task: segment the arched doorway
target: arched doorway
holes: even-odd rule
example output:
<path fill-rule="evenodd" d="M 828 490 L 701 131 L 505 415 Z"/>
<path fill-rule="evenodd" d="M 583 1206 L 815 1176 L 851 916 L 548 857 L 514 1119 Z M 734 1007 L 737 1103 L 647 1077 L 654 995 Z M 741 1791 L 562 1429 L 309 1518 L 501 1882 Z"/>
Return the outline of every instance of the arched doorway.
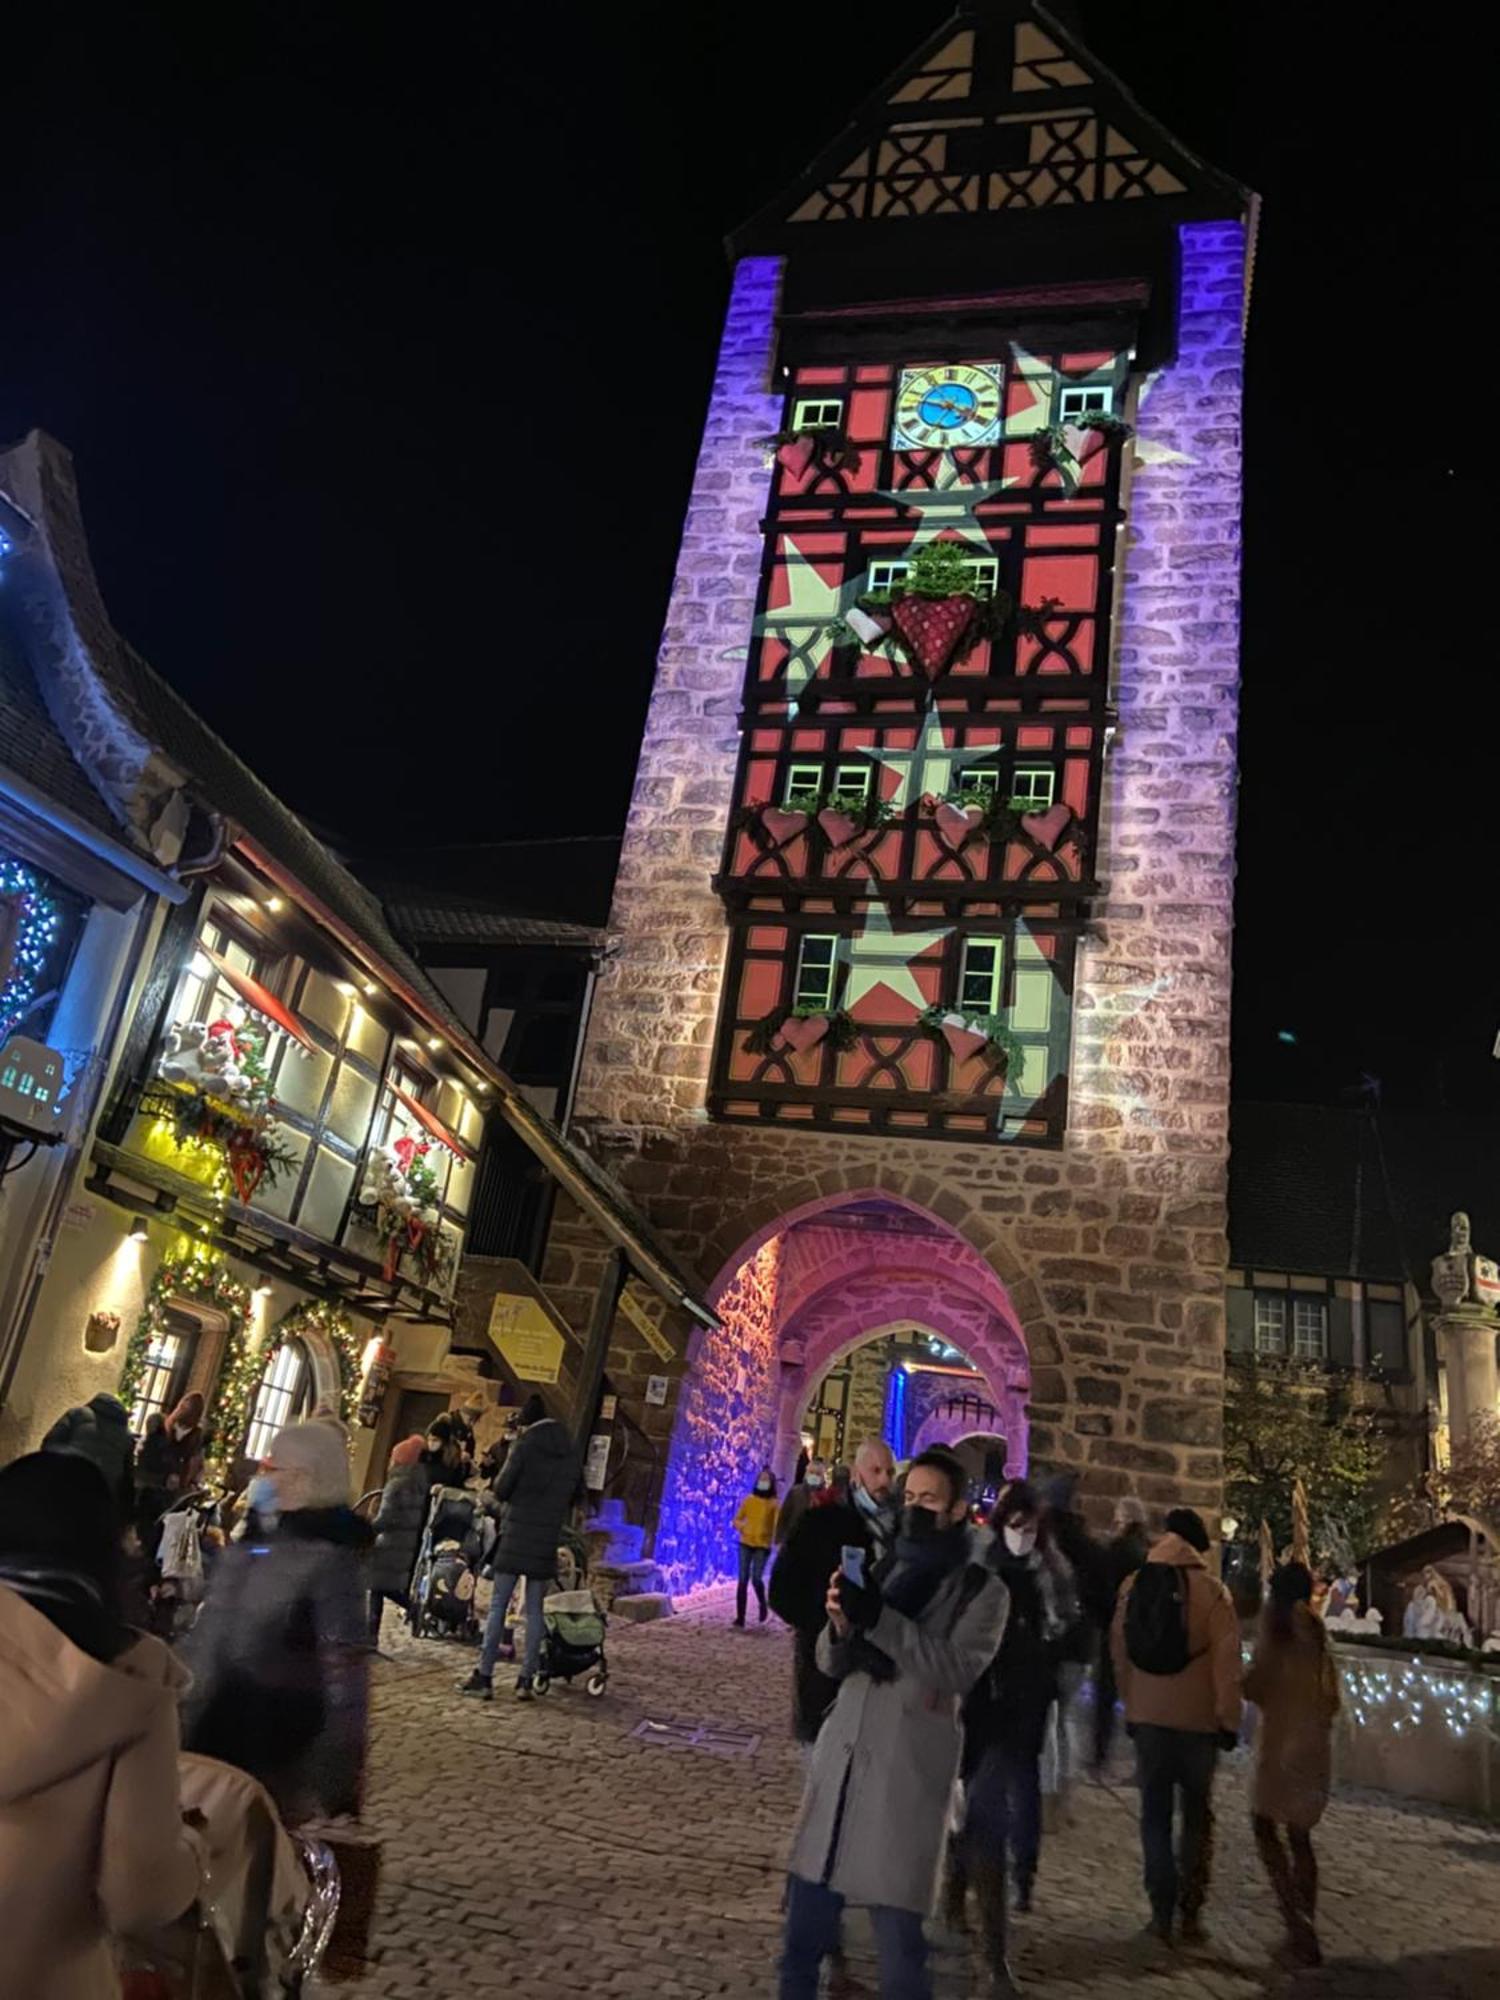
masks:
<path fill-rule="evenodd" d="M 713 1294 L 722 1325 L 696 1337 L 682 1389 L 660 1513 L 655 1552 L 668 1589 L 683 1591 L 726 1575 L 733 1553 L 728 1523 L 760 1463 L 769 1461 L 784 1484 L 795 1467 L 807 1414 L 822 1382 L 847 1357 L 879 1341 L 925 1340 L 948 1352 L 994 1419 L 966 1422 L 965 1434 L 991 1429 L 1005 1438 L 1008 1471 L 1024 1472 L 1030 1368 L 1024 1336 L 1005 1288 L 991 1266 L 955 1229 L 915 1203 L 876 1192 L 817 1201 L 779 1220 L 750 1240 L 722 1272 Z"/>

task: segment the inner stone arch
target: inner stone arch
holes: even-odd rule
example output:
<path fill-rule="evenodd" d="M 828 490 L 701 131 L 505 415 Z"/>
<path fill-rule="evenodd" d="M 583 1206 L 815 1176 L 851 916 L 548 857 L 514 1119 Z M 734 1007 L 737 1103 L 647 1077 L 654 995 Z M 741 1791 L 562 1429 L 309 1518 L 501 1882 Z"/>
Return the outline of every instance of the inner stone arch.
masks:
<path fill-rule="evenodd" d="M 991 1266 L 959 1232 L 914 1202 L 874 1191 L 811 1203 L 757 1232 L 722 1270 L 713 1295 L 722 1325 L 699 1332 L 689 1355 L 666 1473 L 655 1552 L 667 1588 L 680 1593 L 732 1574 L 734 1551 L 730 1524 L 737 1503 L 761 1464 L 770 1463 L 785 1488 L 801 1448 L 803 1415 L 818 1384 L 842 1358 L 905 1331 L 954 1351 L 976 1388 L 976 1407 L 964 1430 L 1004 1437 L 1007 1471 L 1024 1471 L 1030 1367 L 1025 1337 L 1005 1287 Z"/>

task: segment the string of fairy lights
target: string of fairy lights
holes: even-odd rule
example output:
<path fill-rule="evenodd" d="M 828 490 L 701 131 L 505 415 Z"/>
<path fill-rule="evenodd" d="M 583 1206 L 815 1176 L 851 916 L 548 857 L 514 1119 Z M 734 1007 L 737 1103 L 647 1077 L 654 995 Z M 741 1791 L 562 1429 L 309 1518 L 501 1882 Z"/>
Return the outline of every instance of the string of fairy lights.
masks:
<path fill-rule="evenodd" d="M 1497 1735 L 1496 1696 L 1497 1680 L 1479 1676 L 1458 1662 L 1449 1673 L 1427 1667 L 1416 1660 L 1353 1661 L 1345 1653 L 1340 1660 L 1343 1692 L 1353 1718 L 1363 1728 L 1373 1724 L 1388 1725 L 1396 1735 L 1419 1731 L 1435 1718 L 1455 1737 L 1463 1740 L 1472 1734 Z"/>

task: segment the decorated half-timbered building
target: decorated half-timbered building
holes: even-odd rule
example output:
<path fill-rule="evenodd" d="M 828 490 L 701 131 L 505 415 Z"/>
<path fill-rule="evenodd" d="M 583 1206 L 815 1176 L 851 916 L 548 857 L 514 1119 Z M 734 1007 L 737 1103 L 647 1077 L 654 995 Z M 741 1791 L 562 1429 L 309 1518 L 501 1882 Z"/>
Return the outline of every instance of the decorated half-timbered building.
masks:
<path fill-rule="evenodd" d="M 732 240 L 733 283 L 610 922 L 619 944 L 596 998 L 577 1104 L 592 1140 L 708 1282 L 723 1326 L 698 1334 L 662 1405 L 643 1412 L 665 1464 L 657 1551 L 670 1582 L 713 1575 L 726 1555 L 729 1499 L 763 1455 L 785 1474 L 830 1407 L 826 1384 L 873 1346 L 886 1358 L 864 1393 L 899 1453 L 937 1437 L 974 1444 L 976 1465 L 1077 1467 L 1087 1495 L 1215 1505 L 1219 1488 L 1238 613 L 1241 361 L 1254 199 L 1161 128 L 1043 4 L 998 0 L 959 12 L 857 112 L 850 127 Z M 610 1380 L 637 1399 L 663 1363 L 621 1323 Z M 562 1218 L 552 1234 L 555 1282 L 587 1284 L 593 1266 Z"/>

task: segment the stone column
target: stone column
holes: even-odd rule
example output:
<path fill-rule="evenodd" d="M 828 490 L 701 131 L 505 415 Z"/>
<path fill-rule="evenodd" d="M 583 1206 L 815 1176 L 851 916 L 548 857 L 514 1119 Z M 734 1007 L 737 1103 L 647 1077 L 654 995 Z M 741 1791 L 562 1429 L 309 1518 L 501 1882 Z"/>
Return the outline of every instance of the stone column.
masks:
<path fill-rule="evenodd" d="M 1437 1315 L 1435 1322 L 1446 1374 L 1450 1445 L 1457 1447 L 1469 1438 L 1476 1418 L 1495 1415 L 1500 1388 L 1497 1378 L 1496 1341 L 1500 1318 L 1485 1308 L 1458 1308 Z"/>

